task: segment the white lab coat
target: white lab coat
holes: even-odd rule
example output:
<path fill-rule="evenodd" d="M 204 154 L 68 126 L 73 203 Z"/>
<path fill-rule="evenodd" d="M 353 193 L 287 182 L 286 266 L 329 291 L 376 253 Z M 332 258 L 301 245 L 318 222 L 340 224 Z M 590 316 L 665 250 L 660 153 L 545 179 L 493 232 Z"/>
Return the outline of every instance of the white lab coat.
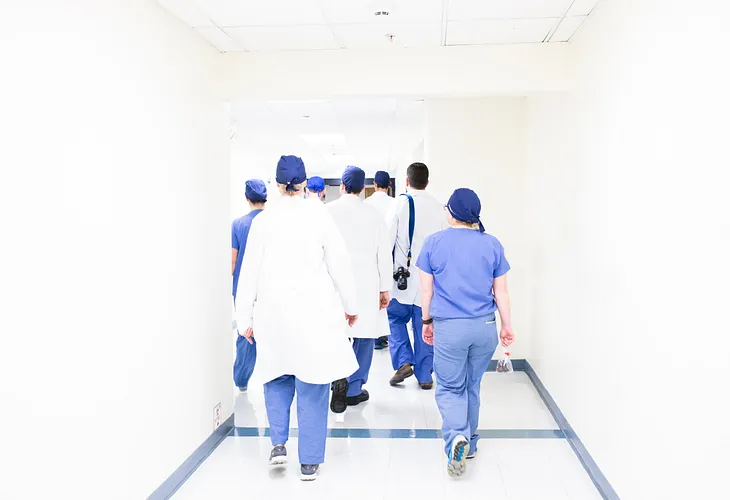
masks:
<path fill-rule="evenodd" d="M 402 304 L 421 306 L 420 285 L 419 273 L 416 264 L 425 240 L 429 235 L 442 230 L 448 228 L 448 221 L 444 206 L 431 195 L 423 190 L 409 190 L 408 194 L 412 196 L 414 201 L 415 215 L 414 233 L 411 250 L 412 256 L 410 268 L 411 276 L 408 280 L 408 287 L 405 291 L 398 290 L 395 280 L 393 283 L 391 297 Z M 406 268 L 409 239 L 409 203 L 407 197 L 398 195 L 389 228 L 395 255 L 394 271 L 401 266 Z"/>
<path fill-rule="evenodd" d="M 301 197 L 283 197 L 254 219 L 249 235 L 237 291 L 236 316 L 239 330 L 242 334 L 248 325 L 252 325 L 257 345 L 257 373 L 265 383 L 283 375 L 293 375 L 308 384 L 325 384 L 352 375 L 359 367 L 348 337 L 352 335 L 343 313 L 358 314 L 356 290 L 346 245 L 333 220 L 323 204 L 309 202 Z"/>
<path fill-rule="evenodd" d="M 370 205 L 377 209 L 381 216 L 386 220 L 386 224 L 390 223 L 392 218 L 392 214 L 395 207 L 396 201 L 394 198 L 383 192 L 375 192 L 365 200 L 365 203 Z"/>
<path fill-rule="evenodd" d="M 358 320 L 351 332 L 352 338 L 377 338 L 390 334 L 386 309 L 380 310 L 379 302 L 380 292 L 390 292 L 392 280 L 392 252 L 389 240 L 389 235 L 384 221 L 376 209 L 365 204 L 357 195 L 347 194 L 326 206 L 345 240 L 349 253 L 357 288 L 358 308 L 359 313 Z"/>

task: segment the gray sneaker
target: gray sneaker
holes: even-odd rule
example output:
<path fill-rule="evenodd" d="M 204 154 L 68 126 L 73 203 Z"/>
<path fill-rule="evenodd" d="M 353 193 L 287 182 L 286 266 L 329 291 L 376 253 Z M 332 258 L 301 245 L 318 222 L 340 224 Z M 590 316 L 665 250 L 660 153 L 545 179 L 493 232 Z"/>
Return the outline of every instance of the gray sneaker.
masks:
<path fill-rule="evenodd" d="M 279 465 L 283 465 L 287 463 L 287 451 L 284 445 L 275 445 L 271 452 L 269 463 L 273 466 Z"/>
<path fill-rule="evenodd" d="M 319 464 L 309 465 L 301 464 L 301 474 L 300 479 L 303 481 L 314 481 L 317 477 L 319 470 Z"/>

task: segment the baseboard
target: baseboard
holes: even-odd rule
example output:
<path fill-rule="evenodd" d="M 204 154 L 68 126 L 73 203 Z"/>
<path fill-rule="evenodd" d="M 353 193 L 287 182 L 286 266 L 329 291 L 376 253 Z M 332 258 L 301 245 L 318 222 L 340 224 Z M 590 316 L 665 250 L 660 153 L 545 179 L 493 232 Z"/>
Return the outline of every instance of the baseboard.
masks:
<path fill-rule="evenodd" d="M 602 496 L 604 500 L 620 500 L 616 492 L 591 456 L 558 406 L 539 378 L 529 362 L 525 361 L 523 369 L 530 379 L 561 430 L 597 489 Z"/>
<path fill-rule="evenodd" d="M 223 440 L 233 432 L 234 426 L 234 416 L 232 413 L 183 463 L 146 499 L 149 500 L 169 500 L 174 494 L 220 444 Z"/>

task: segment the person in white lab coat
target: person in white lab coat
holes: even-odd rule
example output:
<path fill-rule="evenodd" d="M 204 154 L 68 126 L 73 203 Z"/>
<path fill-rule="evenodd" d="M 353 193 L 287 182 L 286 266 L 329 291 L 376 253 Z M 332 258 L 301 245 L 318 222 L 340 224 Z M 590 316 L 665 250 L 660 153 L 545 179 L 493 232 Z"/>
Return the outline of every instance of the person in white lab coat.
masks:
<path fill-rule="evenodd" d="M 429 391 L 433 386 L 433 347 L 426 344 L 422 337 L 422 315 L 420 289 L 418 275 L 412 271 L 411 264 L 417 261 L 425 239 L 430 235 L 448 227 L 448 221 L 443 205 L 425 191 L 429 181 L 429 171 L 424 163 L 414 163 L 408 166 L 406 184 L 407 194 L 398 197 L 390 225 L 391 239 L 394 243 L 394 276 L 396 283 L 392 290 L 392 299 L 388 308 L 390 329 L 389 345 L 393 369 L 397 371 L 390 381 L 390 385 L 397 385 L 415 374 L 421 388 Z M 407 323 L 412 322 L 414 342 L 412 347 L 408 334 Z"/>
<path fill-rule="evenodd" d="M 339 380 L 334 383 L 332 399 L 330 408 L 336 413 L 343 413 L 347 406 L 354 406 L 369 400 L 369 393 L 363 387 L 367 382 L 372 360 L 375 340 L 388 328 L 388 323 L 386 309 L 389 303 L 389 290 L 392 285 L 392 255 L 387 228 L 383 219 L 376 209 L 364 203 L 359 196 L 365 185 L 365 172 L 357 167 L 350 166 L 343 172 L 340 198 L 328 204 L 327 208 L 344 238 L 348 248 L 356 282 L 359 314 L 357 323 L 352 329 L 350 334 L 353 339 L 353 348 L 359 364 L 358 370 L 346 379 Z"/>
<path fill-rule="evenodd" d="M 299 456 L 302 480 L 314 480 L 324 460 L 328 413 L 328 404 L 331 381 L 349 376 L 359 368 L 348 337 L 350 328 L 356 323 L 358 310 L 356 289 L 347 247 L 331 216 L 323 204 L 309 203 L 302 198 L 307 174 L 302 160 L 294 156 L 282 156 L 277 166 L 276 179 L 282 197 L 275 204 L 258 216 L 250 231 L 236 298 L 236 318 L 239 330 L 250 342 L 255 337 L 258 349 L 257 373 L 264 382 L 265 405 L 271 430 L 272 449 L 270 460 L 271 465 L 286 464 L 290 408 L 296 392 L 299 429 Z"/>
<path fill-rule="evenodd" d="M 386 221 L 386 224 L 390 223 L 396 200 L 388 194 L 391 181 L 389 173 L 384 171 L 376 172 L 373 180 L 375 192 L 365 200 L 365 203 L 374 207 Z M 381 350 L 388 347 L 388 337 L 387 333 L 376 339 L 374 349 Z"/>

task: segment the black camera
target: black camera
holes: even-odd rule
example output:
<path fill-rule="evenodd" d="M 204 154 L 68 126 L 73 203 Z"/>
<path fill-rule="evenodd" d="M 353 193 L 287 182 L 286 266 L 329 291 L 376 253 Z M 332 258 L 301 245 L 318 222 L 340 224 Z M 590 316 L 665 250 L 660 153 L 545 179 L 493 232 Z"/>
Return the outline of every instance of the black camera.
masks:
<path fill-rule="evenodd" d="M 397 282 L 397 288 L 402 291 L 407 289 L 408 283 L 407 285 L 407 280 L 411 275 L 409 270 L 401 266 L 397 270 L 393 275 L 393 279 Z"/>

